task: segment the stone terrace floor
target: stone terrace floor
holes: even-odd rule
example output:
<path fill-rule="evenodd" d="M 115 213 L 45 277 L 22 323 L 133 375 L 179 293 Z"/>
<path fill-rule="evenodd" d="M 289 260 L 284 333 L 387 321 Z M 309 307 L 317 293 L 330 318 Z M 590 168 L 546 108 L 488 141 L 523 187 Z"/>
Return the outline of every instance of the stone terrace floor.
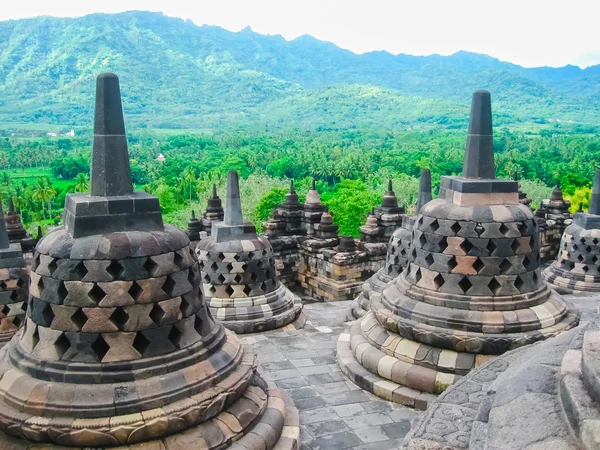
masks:
<path fill-rule="evenodd" d="M 291 395 L 300 414 L 302 450 L 339 450 L 344 449 L 379 450 L 396 449 L 400 447 L 411 426 L 411 421 L 422 412 L 382 400 L 375 396 L 362 390 L 344 377 L 336 363 L 335 349 L 338 337 L 347 328 L 346 311 L 351 302 L 320 303 L 304 297 L 305 306 L 304 310 L 308 320 L 304 329 L 285 331 L 278 330 L 259 334 L 246 335 L 241 338 L 253 347 L 259 358 L 260 370 L 265 379 L 274 381 Z M 582 324 L 591 319 L 598 309 L 597 296 L 564 295 L 564 297 L 582 311 Z"/>
<path fill-rule="evenodd" d="M 304 330 L 274 331 L 258 334 L 247 335 L 241 338 L 253 346 L 259 358 L 260 370 L 265 379 L 273 381 L 291 395 L 300 414 L 302 450 L 336 450 L 340 449 L 383 450 L 398 448 L 410 429 L 411 421 L 418 412 L 406 407 L 385 401 L 362 390 L 344 377 L 337 365 L 335 351 L 337 340 L 348 324 L 344 322 L 350 301 L 327 303 L 313 302 L 304 298 L 305 304 L 304 310 L 308 320 Z"/>

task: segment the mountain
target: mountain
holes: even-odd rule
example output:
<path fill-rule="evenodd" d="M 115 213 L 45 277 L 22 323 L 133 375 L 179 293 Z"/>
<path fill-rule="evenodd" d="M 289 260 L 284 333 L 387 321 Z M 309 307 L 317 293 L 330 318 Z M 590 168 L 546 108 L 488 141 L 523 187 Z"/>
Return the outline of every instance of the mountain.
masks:
<path fill-rule="evenodd" d="M 77 18 L 42 17 L 0 22 L 0 123 L 51 123 L 67 125 L 90 125 L 93 106 L 94 78 L 99 72 L 114 71 L 120 76 L 128 124 L 138 127 L 147 126 L 167 128 L 210 128 L 252 126 L 257 125 L 271 127 L 292 126 L 344 128 L 365 125 L 390 126 L 429 124 L 464 126 L 472 92 L 483 87 L 492 92 L 497 125 L 524 122 L 546 123 L 557 120 L 596 125 L 600 119 L 600 67 L 525 68 L 484 55 L 462 52 L 449 56 L 415 56 L 373 52 L 359 55 L 306 35 L 288 42 L 280 36 L 261 35 L 248 28 L 236 33 L 214 26 L 197 26 L 191 22 L 157 13 L 133 11 L 119 14 L 95 14 Z"/>

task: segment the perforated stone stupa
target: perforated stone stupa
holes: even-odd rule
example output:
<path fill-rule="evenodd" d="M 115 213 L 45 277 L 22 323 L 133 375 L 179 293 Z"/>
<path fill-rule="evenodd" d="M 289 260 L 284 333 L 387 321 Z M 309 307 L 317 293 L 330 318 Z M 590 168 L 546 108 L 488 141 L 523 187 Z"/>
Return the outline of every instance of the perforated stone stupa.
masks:
<path fill-rule="evenodd" d="M 600 291 L 600 171 L 596 171 L 588 213 L 578 212 L 574 215 L 572 222 L 565 230 L 562 237 L 556 260 L 543 273 L 544 279 L 554 287 L 564 289 L 568 291 Z"/>
<path fill-rule="evenodd" d="M 35 248 L 36 240 L 29 236 L 23 226 L 20 216 L 15 209 L 13 199 L 9 198 L 9 207 L 7 213 L 3 216 L 8 236 L 9 242 L 22 244 L 21 245 L 22 252 L 29 253 Z"/>
<path fill-rule="evenodd" d="M 5 345 L 13 336 L 24 322 L 25 314 L 25 309 L 28 296 L 28 274 L 20 243 L 10 243 L 4 221 L 0 221 L 0 347 Z M 0 203 L 0 218 L 2 215 L 2 206 Z"/>
<path fill-rule="evenodd" d="M 360 318 L 367 314 L 370 308 L 370 300 L 373 293 L 381 293 L 388 283 L 401 274 L 403 270 L 407 267 L 411 251 L 412 230 L 416 215 L 404 215 L 402 219 L 402 225 L 394 231 L 391 237 L 387 249 L 385 265 L 363 284 L 362 291 L 360 295 L 354 300 L 349 310 L 348 319 L 352 320 Z M 422 207 L 432 199 L 431 188 L 431 177 L 429 169 L 422 169 L 420 181 L 419 195 L 416 208 L 417 214 Z"/>
<path fill-rule="evenodd" d="M 295 327 L 303 327 L 305 319 L 302 313 L 302 303 L 299 297 L 295 295 L 277 279 L 272 247 L 265 236 L 257 236 L 254 224 L 243 221 L 240 199 L 238 173 L 231 170 L 228 175 L 227 197 L 224 222 L 214 222 L 211 236 L 200 241 L 197 247 L 197 252 L 205 291 L 213 316 L 227 327 L 239 333 L 249 333 L 279 328 L 296 321 Z"/>
<path fill-rule="evenodd" d="M 529 208 L 519 203 L 517 182 L 495 179 L 490 93 L 478 90 L 473 96 L 468 136 L 462 177 L 442 177 L 439 198 L 426 204 L 417 216 L 413 231 L 412 249 L 409 267 L 379 295 L 371 296 L 371 310 L 362 320 L 353 323 L 348 334 L 342 334 L 338 343 L 338 362 L 344 373 L 360 386 L 386 399 L 421 408 L 460 377 L 490 358 L 511 349 L 553 336 L 576 325 L 580 319 L 578 313 L 569 308 L 560 296 L 542 282 L 539 264 L 539 236 L 536 219 Z"/>
<path fill-rule="evenodd" d="M 256 374 L 257 362 L 253 352 L 213 319 L 203 297 L 198 265 L 189 247 L 189 240 L 184 231 L 163 223 L 158 199 L 142 192 L 133 191 L 118 80 L 114 74 L 101 74 L 97 80 L 96 103 L 91 174 L 91 194 L 68 194 L 65 203 L 65 227 L 47 234 L 37 245 L 32 266 L 30 297 L 25 326 L 0 353 L 0 448 L 14 450 L 84 448 L 152 449 L 173 450 L 238 448 L 251 449 L 279 448 L 297 449 L 297 417 L 287 396 Z"/>

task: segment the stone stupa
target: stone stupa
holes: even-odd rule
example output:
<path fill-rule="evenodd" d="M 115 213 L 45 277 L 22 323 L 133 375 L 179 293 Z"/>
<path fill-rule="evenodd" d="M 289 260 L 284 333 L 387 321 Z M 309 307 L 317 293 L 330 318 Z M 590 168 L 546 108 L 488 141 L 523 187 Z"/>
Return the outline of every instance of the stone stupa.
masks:
<path fill-rule="evenodd" d="M 273 385 L 266 384 L 257 373 L 257 360 L 249 347 L 213 319 L 203 297 L 200 274 L 185 231 L 163 223 L 158 199 L 144 192 L 133 191 L 118 79 L 114 74 L 100 74 L 97 79 L 90 194 L 69 194 L 65 200 L 64 227 L 48 233 L 37 245 L 32 269 L 29 306 L 24 327 L 0 353 L 0 448 L 14 450 L 39 449 L 107 449 L 115 447 L 121 450 L 157 449 L 170 450 L 242 448 L 253 449 L 277 448 L 296 449 L 298 438 L 297 419 L 289 399 Z"/>
<path fill-rule="evenodd" d="M 29 236 L 23 226 L 21 218 L 15 209 L 12 197 L 9 200 L 9 205 L 7 213 L 3 216 L 10 243 L 21 243 L 21 250 L 25 253 L 31 253 L 36 244 L 36 240 Z"/>
<path fill-rule="evenodd" d="M 416 215 L 404 215 L 402 219 L 402 226 L 398 228 L 393 232 L 388 245 L 385 263 L 383 267 L 379 270 L 363 284 L 363 288 L 361 294 L 354 300 L 349 309 L 348 316 L 348 320 L 352 320 L 360 318 L 367 314 L 370 308 L 371 296 L 375 293 L 380 294 L 387 285 L 391 281 L 401 274 L 408 265 L 411 249 L 412 229 Z M 416 213 L 418 213 L 422 207 L 432 199 L 431 188 L 431 177 L 429 169 L 422 169 L 420 180 L 419 194 L 416 207 Z"/>
<path fill-rule="evenodd" d="M 17 242 L 13 243 L 9 241 L 7 230 L 4 221 L 0 221 L 0 347 L 4 346 L 14 335 L 24 322 L 26 305 L 28 298 L 28 272 L 22 251 L 21 244 Z M 0 218 L 2 215 L 2 206 L 0 202 Z"/>
<path fill-rule="evenodd" d="M 211 236 L 200 241 L 196 250 L 201 270 L 205 293 L 213 316 L 228 328 L 238 333 L 250 333 L 280 328 L 296 321 L 296 328 L 303 327 L 305 319 L 302 313 L 302 303 L 299 297 L 295 295 L 277 279 L 272 247 L 266 237 L 257 235 L 256 229 L 252 223 L 244 222 L 241 206 L 238 173 L 231 170 L 228 175 L 226 203 L 224 221 L 213 222 Z"/>
<path fill-rule="evenodd" d="M 425 204 L 415 219 L 409 267 L 379 295 L 371 296 L 371 310 L 362 320 L 353 323 L 348 334 L 342 334 L 338 342 L 338 362 L 344 373 L 358 385 L 386 399 L 421 409 L 456 380 L 487 360 L 511 349 L 551 337 L 577 325 L 580 314 L 570 308 L 558 294 L 542 282 L 539 263 L 539 234 L 535 217 L 529 208 L 519 203 L 517 182 L 495 179 L 490 93 L 478 90 L 473 97 L 463 172 L 461 177 L 442 177 L 439 198 Z"/>
<path fill-rule="evenodd" d="M 574 216 L 572 222 L 564 231 L 558 251 L 557 258 L 543 273 L 544 279 L 555 288 L 559 288 L 569 292 L 578 291 L 589 291 L 596 292 L 600 291 L 600 171 L 596 171 L 588 213 L 578 211 Z"/>

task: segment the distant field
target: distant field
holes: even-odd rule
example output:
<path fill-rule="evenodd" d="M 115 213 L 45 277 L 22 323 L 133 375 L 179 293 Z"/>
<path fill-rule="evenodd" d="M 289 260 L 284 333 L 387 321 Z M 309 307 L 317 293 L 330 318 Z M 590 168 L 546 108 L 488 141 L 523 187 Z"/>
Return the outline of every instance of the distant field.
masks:
<path fill-rule="evenodd" d="M 74 180 L 60 180 L 53 177 L 50 168 L 28 168 L 26 169 L 8 169 L 0 170 L 0 173 L 7 173 L 11 176 L 13 183 L 25 181 L 29 185 L 34 184 L 37 179 L 45 176 L 50 178 L 52 185 L 56 188 L 64 189 L 76 183 Z"/>

